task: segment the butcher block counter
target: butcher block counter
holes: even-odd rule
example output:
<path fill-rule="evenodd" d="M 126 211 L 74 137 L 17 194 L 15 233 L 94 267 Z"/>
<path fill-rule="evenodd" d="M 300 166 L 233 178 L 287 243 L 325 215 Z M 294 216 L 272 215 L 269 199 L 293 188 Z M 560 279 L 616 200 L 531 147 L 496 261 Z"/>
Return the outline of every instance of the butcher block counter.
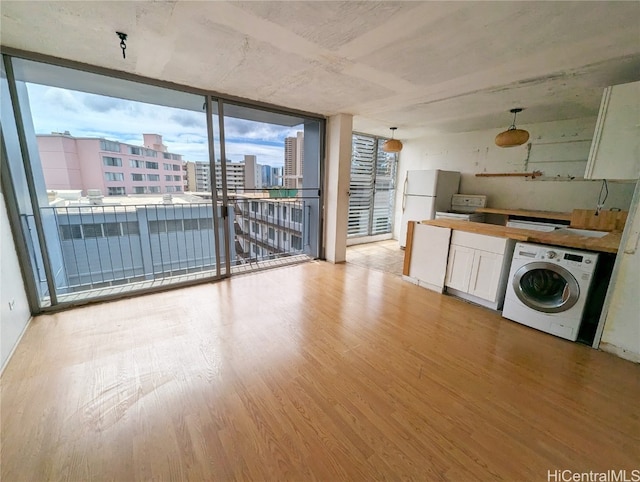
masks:
<path fill-rule="evenodd" d="M 612 232 L 600 238 L 583 236 L 576 234 L 536 231 L 489 224 L 447 219 L 434 219 L 420 222 L 422 224 L 447 228 L 491 236 L 513 239 L 519 241 L 551 245 L 609 253 L 617 253 L 621 240 L 621 232 Z"/>

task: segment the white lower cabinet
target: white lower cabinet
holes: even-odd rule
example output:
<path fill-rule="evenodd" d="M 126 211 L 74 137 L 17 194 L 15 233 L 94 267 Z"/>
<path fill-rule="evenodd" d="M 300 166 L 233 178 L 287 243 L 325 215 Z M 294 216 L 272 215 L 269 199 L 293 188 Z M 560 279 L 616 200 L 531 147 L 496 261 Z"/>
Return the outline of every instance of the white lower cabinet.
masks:
<path fill-rule="evenodd" d="M 445 284 L 449 293 L 494 309 L 501 309 L 503 303 L 507 280 L 515 242 L 509 239 L 490 236 L 460 231 L 454 231 L 452 235 Z"/>
<path fill-rule="evenodd" d="M 468 291 L 471 275 L 475 250 L 464 246 L 451 245 L 450 247 L 446 278 L 446 287 L 457 289 L 465 292 Z"/>
<path fill-rule="evenodd" d="M 498 297 L 498 289 L 504 256 L 499 254 L 477 250 L 474 253 L 469 288 L 468 293 L 490 301 L 496 301 Z"/>

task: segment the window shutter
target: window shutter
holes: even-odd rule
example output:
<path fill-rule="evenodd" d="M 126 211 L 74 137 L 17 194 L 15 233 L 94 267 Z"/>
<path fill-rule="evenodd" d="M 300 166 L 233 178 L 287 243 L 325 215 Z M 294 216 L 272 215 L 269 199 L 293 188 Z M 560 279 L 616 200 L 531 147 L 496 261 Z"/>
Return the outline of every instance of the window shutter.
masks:
<path fill-rule="evenodd" d="M 395 194 L 395 182 L 397 154 L 393 153 L 386 153 L 381 150 L 382 141 L 378 138 L 361 134 L 352 134 L 352 150 L 348 226 L 348 237 L 365 236 L 388 233 L 392 230 L 393 206 Z"/>

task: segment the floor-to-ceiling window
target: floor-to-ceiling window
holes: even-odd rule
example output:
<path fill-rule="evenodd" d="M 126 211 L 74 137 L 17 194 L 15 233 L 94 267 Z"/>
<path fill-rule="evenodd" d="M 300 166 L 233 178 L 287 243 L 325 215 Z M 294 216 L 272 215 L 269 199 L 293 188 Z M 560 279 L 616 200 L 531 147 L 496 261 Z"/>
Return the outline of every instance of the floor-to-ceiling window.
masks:
<path fill-rule="evenodd" d="M 31 275 L 29 285 L 39 309 L 201 279 L 213 279 L 229 275 L 239 267 L 264 267 L 264 261 L 319 254 L 319 208 L 320 150 L 323 121 L 227 103 L 217 98 L 23 59 L 4 56 L 2 67 L 2 110 L 3 172 L 10 181 L 7 195 L 20 225 L 20 236 L 24 240 L 23 261 Z M 289 137 L 298 141 L 295 172 L 286 172 Z"/>
<path fill-rule="evenodd" d="M 202 109 L 206 97 L 21 59 L 11 59 L 7 65 L 14 75 L 11 101 L 18 114 L 22 156 L 8 159 L 11 177 L 25 174 L 27 192 L 17 193 L 31 200 L 31 207 L 20 213 L 26 238 L 31 246 L 41 306 L 114 294 L 196 277 L 219 277 L 224 274 L 225 261 L 218 221 L 212 199 L 187 195 L 183 167 L 186 160 L 209 161 L 206 112 Z"/>
<path fill-rule="evenodd" d="M 383 235 L 388 235 L 392 232 L 393 204 L 395 193 L 397 154 L 384 152 L 381 147 L 385 139 L 369 135 L 354 133 L 352 137 L 352 153 L 349 198 L 348 229 L 348 237 L 352 240 L 356 238 L 365 239 Z"/>

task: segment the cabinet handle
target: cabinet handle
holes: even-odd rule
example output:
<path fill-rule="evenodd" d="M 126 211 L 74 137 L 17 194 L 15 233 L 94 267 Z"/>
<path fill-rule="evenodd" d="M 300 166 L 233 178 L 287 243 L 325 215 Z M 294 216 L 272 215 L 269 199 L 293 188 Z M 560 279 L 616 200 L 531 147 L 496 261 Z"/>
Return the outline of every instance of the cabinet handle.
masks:
<path fill-rule="evenodd" d="M 407 173 L 404 180 L 403 189 L 402 208 L 402 212 L 404 213 L 406 205 L 406 199 L 407 195 L 406 192 L 408 181 L 408 171 Z"/>

